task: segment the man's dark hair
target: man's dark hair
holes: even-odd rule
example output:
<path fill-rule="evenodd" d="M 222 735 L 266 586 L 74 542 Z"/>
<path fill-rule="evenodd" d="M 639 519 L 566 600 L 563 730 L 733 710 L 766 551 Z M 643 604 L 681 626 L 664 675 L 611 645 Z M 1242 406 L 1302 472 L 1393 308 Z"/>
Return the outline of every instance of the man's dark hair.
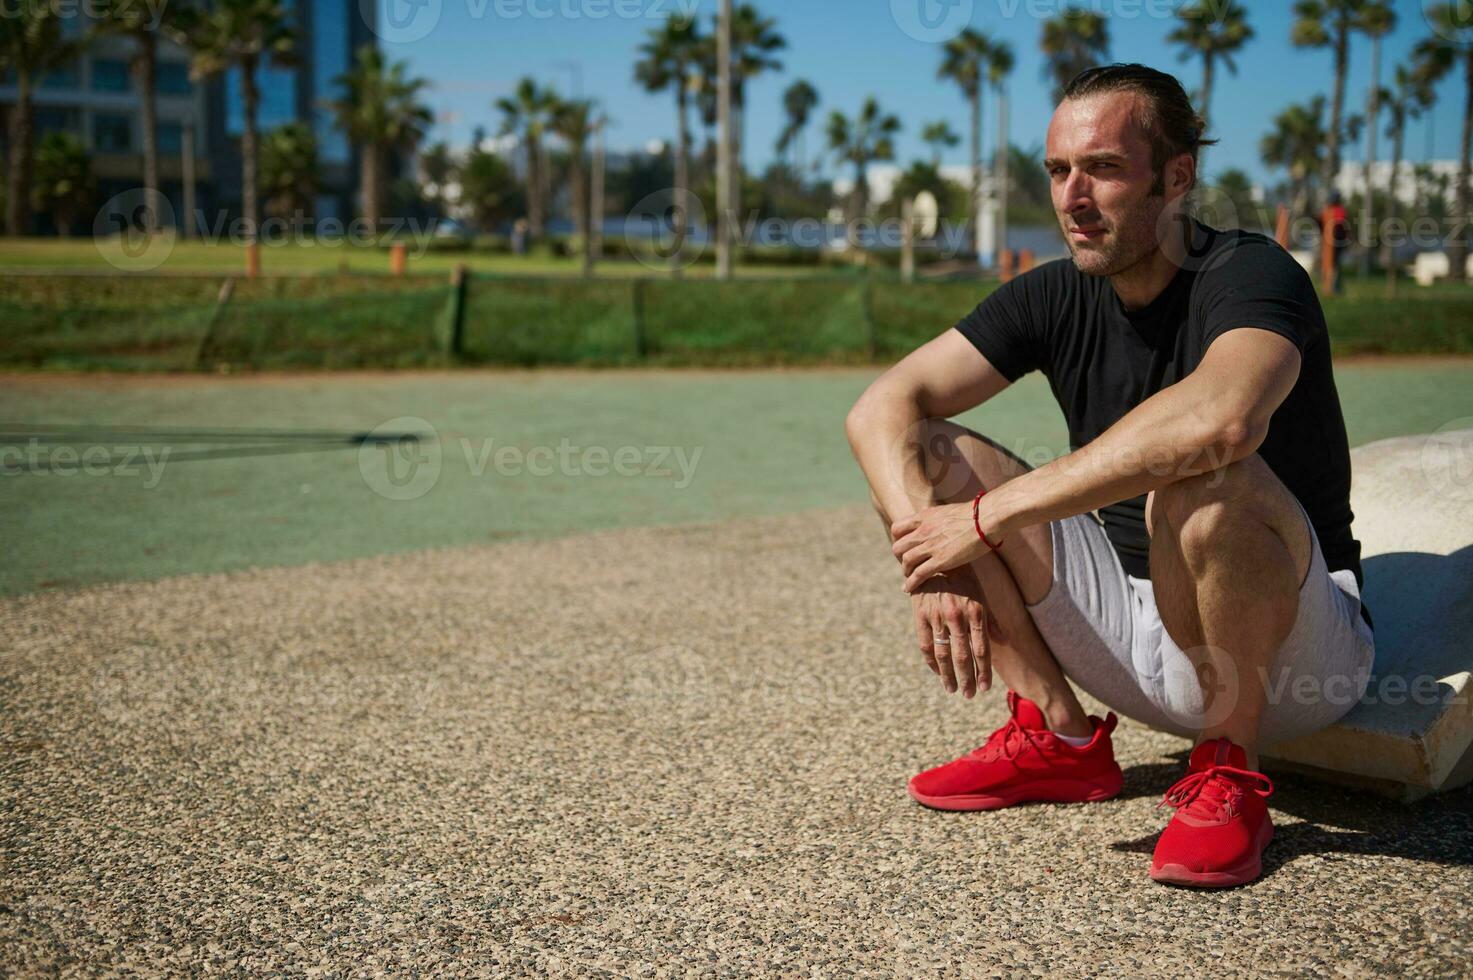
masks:
<path fill-rule="evenodd" d="M 1095 95 L 1121 91 L 1134 92 L 1142 96 L 1146 109 L 1136 120 L 1152 145 L 1152 162 L 1155 178 L 1151 191 L 1153 195 L 1165 194 L 1164 176 L 1167 160 L 1182 153 L 1190 153 L 1195 164 L 1199 158 L 1199 148 L 1216 144 L 1217 140 L 1203 138 L 1207 122 L 1193 107 L 1181 84 L 1174 76 L 1138 63 L 1117 63 L 1088 68 L 1071 79 L 1063 93 L 1064 99 L 1081 99 Z"/>

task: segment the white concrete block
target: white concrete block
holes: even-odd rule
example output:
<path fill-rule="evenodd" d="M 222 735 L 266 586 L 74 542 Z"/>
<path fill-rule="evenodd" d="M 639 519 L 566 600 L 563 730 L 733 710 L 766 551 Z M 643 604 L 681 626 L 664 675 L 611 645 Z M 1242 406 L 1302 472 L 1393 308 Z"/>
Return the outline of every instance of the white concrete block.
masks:
<path fill-rule="evenodd" d="M 1471 417 L 1430 435 L 1393 438 L 1359 447 L 1352 452 L 1354 529 L 1363 546 L 1364 598 L 1374 618 L 1377 647 L 1375 672 L 1365 696 L 1338 724 L 1311 736 L 1265 748 L 1262 754 L 1339 781 L 1366 786 L 1408 799 L 1473 782 L 1473 563 L 1473 430 Z"/>

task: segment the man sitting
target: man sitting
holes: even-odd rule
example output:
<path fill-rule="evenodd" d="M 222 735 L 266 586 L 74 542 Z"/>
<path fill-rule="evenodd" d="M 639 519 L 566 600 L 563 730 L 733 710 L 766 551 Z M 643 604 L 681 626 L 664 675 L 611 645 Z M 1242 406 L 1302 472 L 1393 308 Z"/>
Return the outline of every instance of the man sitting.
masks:
<path fill-rule="evenodd" d="M 1360 699 L 1375 655 L 1370 617 L 1360 605 L 1360 547 L 1351 532 L 1349 451 L 1322 310 L 1309 277 L 1288 254 L 1262 235 L 1213 229 L 1186 215 L 1205 125 L 1174 77 L 1137 64 L 1087 69 L 1070 83 L 1048 126 L 1045 164 L 1070 258 L 1047 263 L 1000 286 L 957 325 L 902 360 L 870 386 L 848 415 L 846 430 L 902 567 L 923 657 L 949 692 L 987 690 L 994 668 L 1008 687 L 1010 719 L 979 749 L 910 780 L 910 794 L 930 808 L 989 809 L 1030 801 L 1094 801 L 1118 794 L 1122 781 L 1109 738 L 1117 716 L 1087 717 L 1069 681 L 1130 719 L 1196 739 L 1186 775 L 1166 795 L 1177 810 L 1158 843 L 1150 873 L 1155 880 L 1199 886 L 1236 885 L 1256 878 L 1273 829 L 1265 801 L 1273 786 L 1257 767 L 1258 744 L 1306 735 L 1334 722 Z M 991 439 L 945 420 L 984 402 L 1033 369 L 1043 372 L 1067 421 L 1072 452 L 1034 470 Z"/>

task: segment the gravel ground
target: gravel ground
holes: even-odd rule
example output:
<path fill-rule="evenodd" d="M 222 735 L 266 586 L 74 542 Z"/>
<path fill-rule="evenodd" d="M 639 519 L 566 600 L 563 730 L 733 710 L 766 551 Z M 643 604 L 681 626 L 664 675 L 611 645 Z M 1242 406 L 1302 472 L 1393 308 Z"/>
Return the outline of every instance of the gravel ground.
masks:
<path fill-rule="evenodd" d="M 1285 776 L 1272 803 L 1278 830 L 1262 880 L 1241 889 L 1206 893 L 1158 886 L 1145 873 L 1165 812 L 1153 808 L 1183 767 L 1185 742 L 1126 721 L 1115 735 L 1127 789 L 1103 805 L 1026 807 L 990 814 L 939 814 L 916 807 L 903 792 L 909 774 L 972 747 L 1005 716 L 1000 693 L 969 703 L 945 695 L 910 647 L 905 601 L 874 516 L 852 508 L 699 527 L 632 530 L 43 594 L 0 601 L 0 755 L 4 776 L 0 974 L 206 972 L 653 975 L 914 975 L 1327 973 L 1465 975 L 1473 958 L 1473 794 L 1464 791 L 1409 807 Z"/>

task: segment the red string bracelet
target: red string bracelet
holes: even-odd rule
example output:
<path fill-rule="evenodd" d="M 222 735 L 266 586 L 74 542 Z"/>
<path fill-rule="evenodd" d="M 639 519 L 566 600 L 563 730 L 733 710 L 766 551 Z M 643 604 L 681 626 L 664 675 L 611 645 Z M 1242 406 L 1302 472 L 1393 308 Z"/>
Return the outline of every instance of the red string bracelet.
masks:
<path fill-rule="evenodd" d="M 987 545 L 990 551 L 994 551 L 998 549 L 1004 541 L 1000 541 L 995 544 L 991 543 L 986 537 L 980 525 L 979 512 L 980 501 L 988 490 L 984 489 L 978 493 L 974 499 L 972 507 L 972 515 L 977 533 L 982 542 Z"/>

